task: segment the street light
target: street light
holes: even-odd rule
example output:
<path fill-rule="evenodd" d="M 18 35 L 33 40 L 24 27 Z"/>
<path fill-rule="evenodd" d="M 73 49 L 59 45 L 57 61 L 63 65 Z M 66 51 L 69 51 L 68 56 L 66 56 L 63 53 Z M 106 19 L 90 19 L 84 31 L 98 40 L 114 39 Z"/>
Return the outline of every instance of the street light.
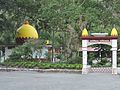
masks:
<path fill-rule="evenodd" d="M 52 37 L 52 62 L 54 63 L 55 62 L 54 59 L 54 29 L 52 33 L 53 34 Z"/>

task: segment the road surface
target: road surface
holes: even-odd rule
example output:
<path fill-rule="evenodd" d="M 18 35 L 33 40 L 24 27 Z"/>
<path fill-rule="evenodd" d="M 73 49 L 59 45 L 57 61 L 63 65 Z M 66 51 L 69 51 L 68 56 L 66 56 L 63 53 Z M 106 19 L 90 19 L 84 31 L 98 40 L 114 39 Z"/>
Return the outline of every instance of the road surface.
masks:
<path fill-rule="evenodd" d="M 12 72 L 0 72 L 0 90 L 120 90 L 120 76 L 118 75 L 113 75 L 110 73 L 91 73 L 86 75 L 82 75 L 78 73 L 48 73 L 30 72 L 14 71 Z"/>

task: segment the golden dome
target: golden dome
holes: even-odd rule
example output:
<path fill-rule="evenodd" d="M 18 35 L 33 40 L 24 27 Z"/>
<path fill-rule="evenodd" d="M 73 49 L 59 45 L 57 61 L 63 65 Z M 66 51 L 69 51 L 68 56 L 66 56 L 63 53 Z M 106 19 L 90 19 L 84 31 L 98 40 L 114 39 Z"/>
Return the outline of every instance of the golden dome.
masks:
<path fill-rule="evenodd" d="M 46 45 L 50 44 L 50 41 L 48 40 L 46 40 Z"/>
<path fill-rule="evenodd" d="M 82 36 L 88 36 L 88 32 L 86 28 L 84 28 L 82 32 Z"/>
<path fill-rule="evenodd" d="M 118 33 L 115 27 L 114 27 L 111 32 L 111 36 L 118 36 Z"/>
<path fill-rule="evenodd" d="M 34 39 L 38 39 L 38 34 L 36 30 L 33 26 L 29 25 L 29 22 L 27 21 L 25 21 L 23 25 L 19 28 L 18 28 L 16 36 L 16 38 L 25 38 L 29 39 L 30 38 Z"/>

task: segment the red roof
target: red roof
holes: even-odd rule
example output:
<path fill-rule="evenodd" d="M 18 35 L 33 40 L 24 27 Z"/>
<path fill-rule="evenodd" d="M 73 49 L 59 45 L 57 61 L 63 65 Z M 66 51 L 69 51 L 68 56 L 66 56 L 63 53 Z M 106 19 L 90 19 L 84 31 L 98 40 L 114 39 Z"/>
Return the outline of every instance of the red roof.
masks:
<path fill-rule="evenodd" d="M 81 39 L 86 40 L 107 40 L 114 39 L 118 39 L 118 36 L 89 36 L 85 37 L 84 36 L 80 37 Z"/>

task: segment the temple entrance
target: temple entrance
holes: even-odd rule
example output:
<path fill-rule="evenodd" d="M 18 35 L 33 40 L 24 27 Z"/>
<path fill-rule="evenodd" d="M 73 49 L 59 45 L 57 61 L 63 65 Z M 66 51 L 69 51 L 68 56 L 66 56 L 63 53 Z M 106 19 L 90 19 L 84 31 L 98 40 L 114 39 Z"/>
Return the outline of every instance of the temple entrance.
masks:
<path fill-rule="evenodd" d="M 82 56 L 83 63 L 82 74 L 87 74 L 90 70 L 89 66 L 88 68 L 88 62 L 87 64 L 88 60 L 87 58 L 88 56 L 88 51 L 87 53 L 88 49 L 88 46 L 95 45 L 95 44 L 100 45 L 105 45 L 103 44 L 108 45 L 112 47 L 111 49 L 112 53 L 112 66 L 111 70 L 112 74 L 117 74 L 117 44 L 118 34 L 116 29 L 114 27 L 111 32 L 111 36 L 108 36 L 108 33 L 92 33 L 91 36 L 89 36 L 87 31 L 85 28 L 82 32 L 82 37 L 81 35 L 82 43 L 82 54 L 83 58 Z"/>

